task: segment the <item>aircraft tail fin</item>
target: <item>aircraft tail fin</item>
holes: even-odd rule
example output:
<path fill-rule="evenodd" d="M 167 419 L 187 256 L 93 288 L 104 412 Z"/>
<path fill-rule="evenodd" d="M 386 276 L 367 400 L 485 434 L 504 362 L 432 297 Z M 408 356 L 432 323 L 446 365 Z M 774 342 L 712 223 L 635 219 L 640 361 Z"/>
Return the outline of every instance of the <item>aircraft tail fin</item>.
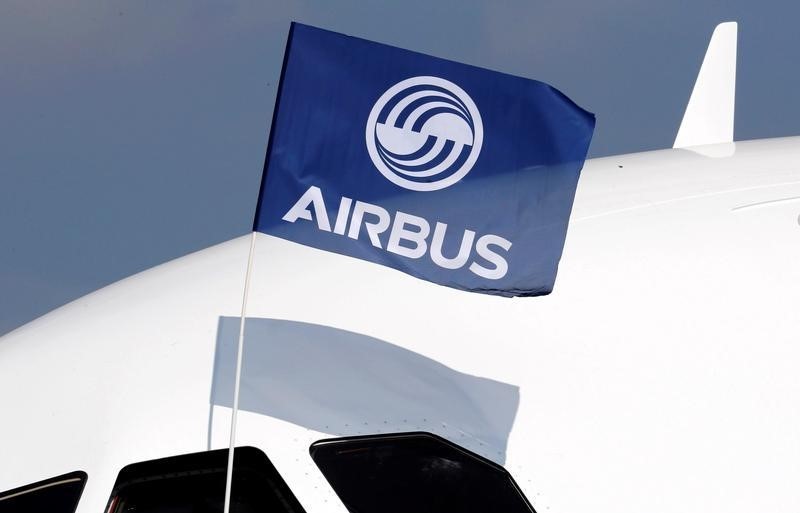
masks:
<path fill-rule="evenodd" d="M 733 142 L 734 128 L 735 88 L 737 41 L 737 22 L 726 22 L 717 25 L 712 36 L 674 143 L 673 148 L 681 148 L 693 146 Z"/>

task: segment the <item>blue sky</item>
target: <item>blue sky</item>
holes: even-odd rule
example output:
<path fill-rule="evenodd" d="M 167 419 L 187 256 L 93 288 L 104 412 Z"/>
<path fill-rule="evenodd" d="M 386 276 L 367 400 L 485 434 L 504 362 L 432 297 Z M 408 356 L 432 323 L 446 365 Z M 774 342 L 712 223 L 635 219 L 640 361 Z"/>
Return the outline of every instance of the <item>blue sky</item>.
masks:
<path fill-rule="evenodd" d="M 514 2 L 440 1 L 366 2 L 355 1 L 207 2 L 4 0 L 0 10 L 0 334 L 102 286 L 165 261 L 248 232 L 252 221 L 285 39 L 293 20 L 442 57 L 548 82 L 597 115 L 598 125 L 589 155 L 602 156 L 671 146 L 712 30 L 720 21 L 739 20 L 736 140 L 800 134 L 800 39 L 795 26 L 800 4 L 785 0 L 648 2 L 641 0 L 575 0 Z"/>

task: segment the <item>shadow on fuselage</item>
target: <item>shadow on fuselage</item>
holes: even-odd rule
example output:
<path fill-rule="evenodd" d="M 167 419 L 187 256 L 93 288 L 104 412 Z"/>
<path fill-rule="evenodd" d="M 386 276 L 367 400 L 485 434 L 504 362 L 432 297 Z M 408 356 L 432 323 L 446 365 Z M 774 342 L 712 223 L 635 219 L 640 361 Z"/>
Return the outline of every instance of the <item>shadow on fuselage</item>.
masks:
<path fill-rule="evenodd" d="M 516 386 L 456 371 L 430 358 L 379 339 L 331 327 L 300 322 L 261 318 L 246 318 L 240 402 L 240 409 L 277 418 L 313 430 L 338 436 L 422 430 L 436 433 L 501 464 L 505 461 L 506 446 L 519 403 L 519 390 Z M 239 317 L 220 317 L 211 394 L 211 405 L 232 407 Z"/>

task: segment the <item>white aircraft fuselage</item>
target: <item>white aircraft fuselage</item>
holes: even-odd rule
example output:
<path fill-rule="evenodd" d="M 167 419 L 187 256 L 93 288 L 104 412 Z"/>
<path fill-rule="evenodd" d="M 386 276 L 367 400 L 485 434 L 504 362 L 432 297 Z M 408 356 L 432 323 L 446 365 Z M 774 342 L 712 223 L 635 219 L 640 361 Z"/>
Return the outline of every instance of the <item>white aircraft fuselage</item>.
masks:
<path fill-rule="evenodd" d="M 800 379 L 800 137 L 616 156 L 587 161 L 581 177 L 554 292 L 546 297 L 510 299 L 467 293 L 427 283 L 388 268 L 258 234 L 247 311 L 242 398 L 236 446 L 256 446 L 267 455 L 307 512 L 347 511 L 309 455 L 312 442 L 342 436 L 414 431 L 432 432 L 505 467 L 539 512 L 800 511 Z M 233 362 L 250 236 L 243 236 L 145 271 L 72 302 L 0 338 L 0 491 L 78 470 L 89 475 L 77 512 L 103 512 L 120 469 L 134 462 L 228 447 Z"/>

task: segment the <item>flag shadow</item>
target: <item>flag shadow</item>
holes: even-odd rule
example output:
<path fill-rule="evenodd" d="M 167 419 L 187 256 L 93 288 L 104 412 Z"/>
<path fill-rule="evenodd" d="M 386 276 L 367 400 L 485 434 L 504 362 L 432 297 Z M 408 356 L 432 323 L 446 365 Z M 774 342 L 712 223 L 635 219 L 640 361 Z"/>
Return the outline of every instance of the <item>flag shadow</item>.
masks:
<path fill-rule="evenodd" d="M 239 409 L 284 420 L 309 429 L 338 436 L 422 430 L 438 434 L 499 463 L 504 463 L 507 443 L 519 403 L 519 390 L 516 386 L 459 372 L 427 357 L 376 338 L 325 326 L 293 321 L 261 318 L 247 318 Z M 239 317 L 219 317 L 210 405 L 231 407 L 232 403 L 239 324 Z"/>

